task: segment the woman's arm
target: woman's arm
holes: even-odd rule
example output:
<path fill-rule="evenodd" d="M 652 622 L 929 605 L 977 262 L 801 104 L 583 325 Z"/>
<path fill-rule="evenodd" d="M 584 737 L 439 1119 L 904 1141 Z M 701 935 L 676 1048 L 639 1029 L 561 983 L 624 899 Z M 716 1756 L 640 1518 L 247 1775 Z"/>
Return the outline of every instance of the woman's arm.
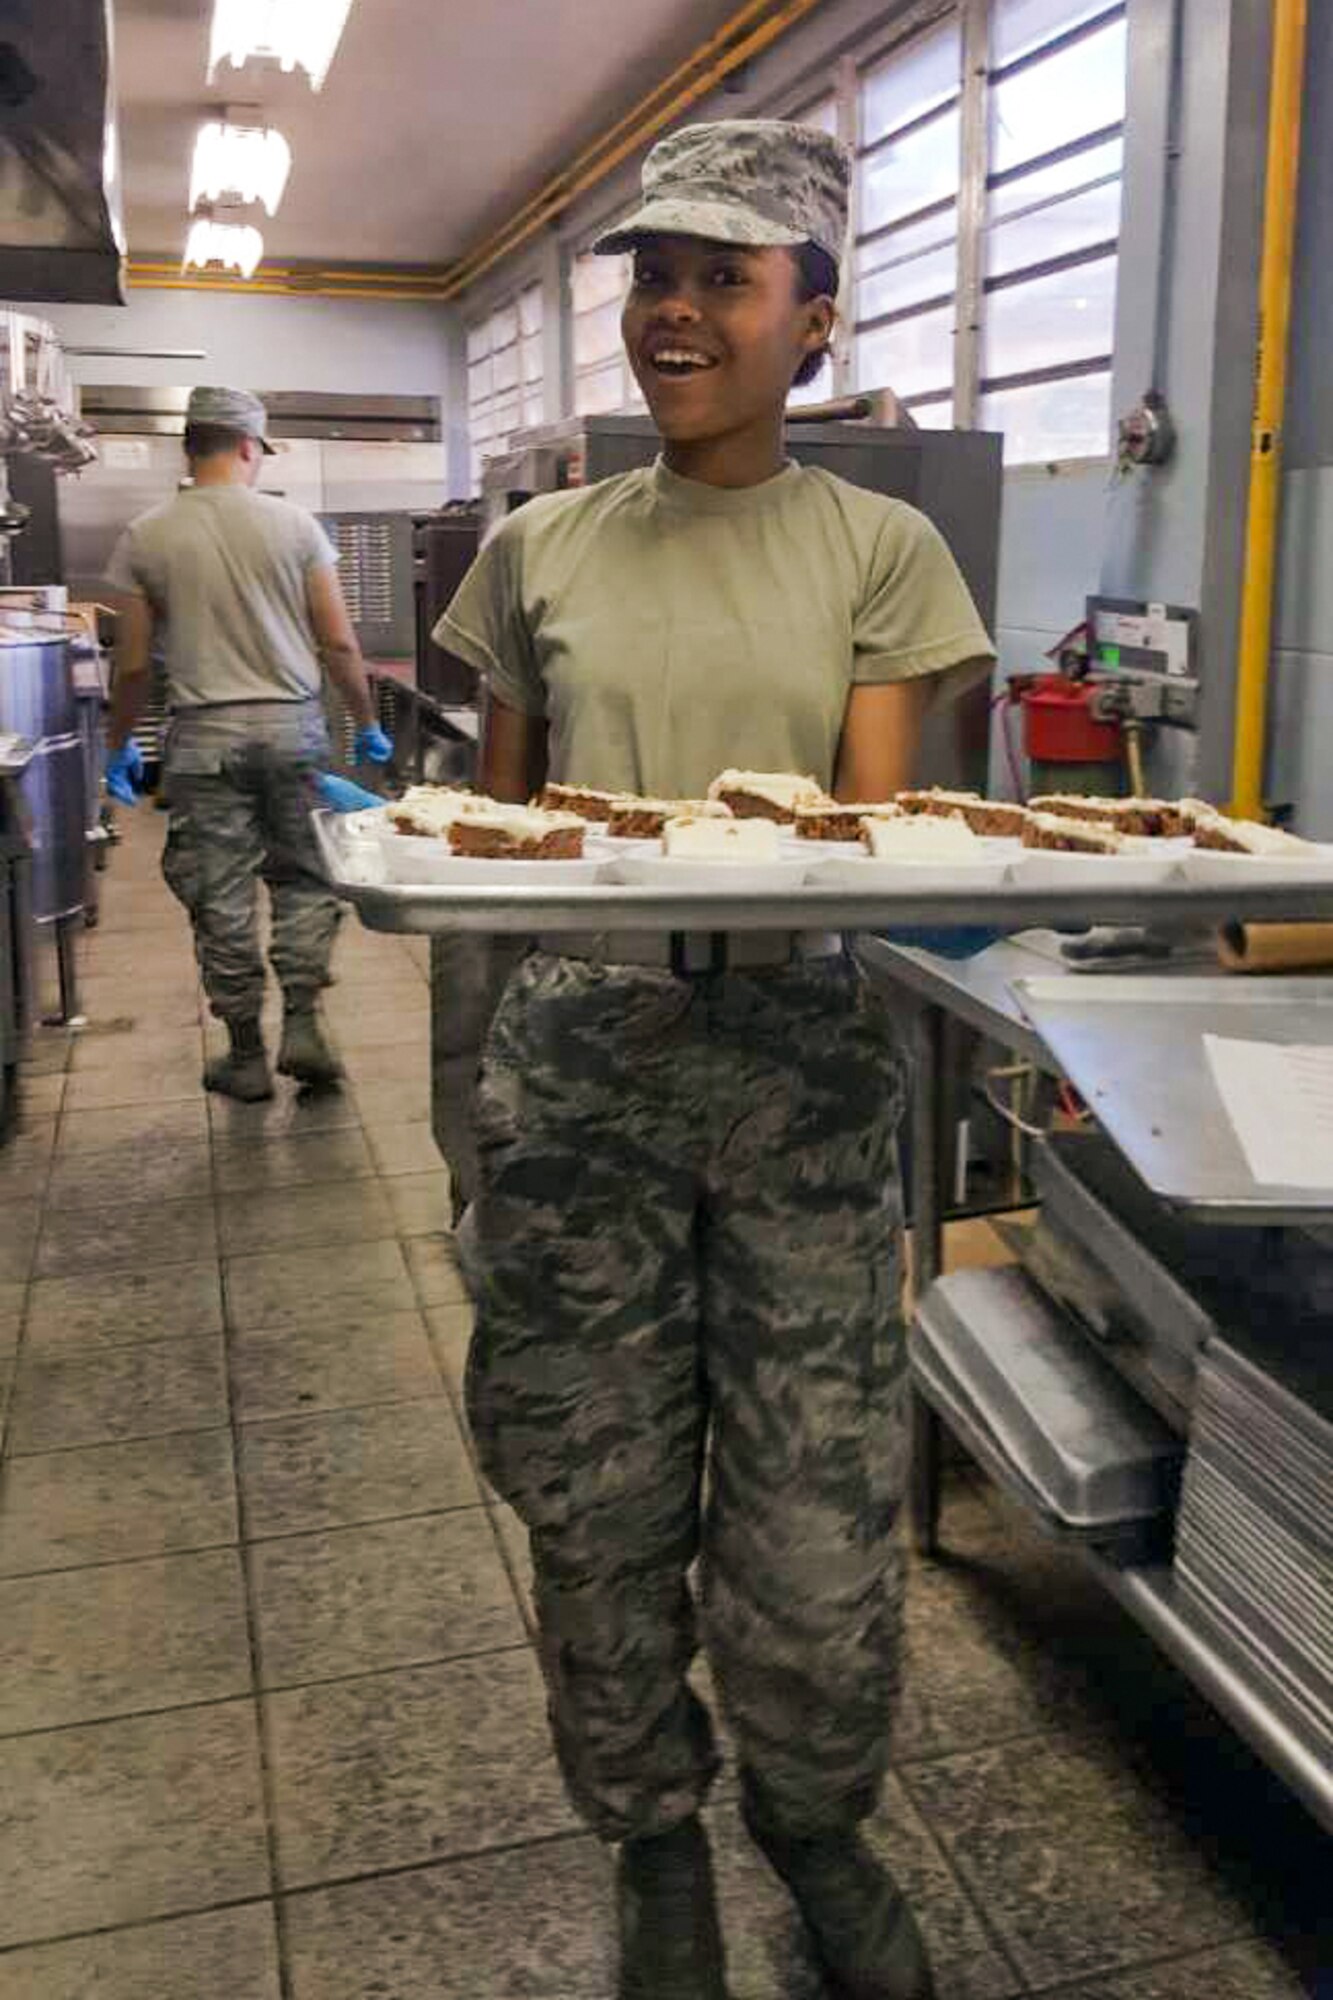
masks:
<path fill-rule="evenodd" d="M 890 798 L 916 781 L 921 729 L 933 693 L 928 676 L 886 684 L 857 684 L 852 687 L 845 714 L 834 779 L 834 794 L 841 802 L 879 802 Z"/>
<path fill-rule="evenodd" d="M 479 781 L 484 792 L 495 799 L 522 804 L 540 790 L 546 779 L 548 726 L 545 718 L 522 713 L 490 694 L 486 702 L 480 757 Z"/>

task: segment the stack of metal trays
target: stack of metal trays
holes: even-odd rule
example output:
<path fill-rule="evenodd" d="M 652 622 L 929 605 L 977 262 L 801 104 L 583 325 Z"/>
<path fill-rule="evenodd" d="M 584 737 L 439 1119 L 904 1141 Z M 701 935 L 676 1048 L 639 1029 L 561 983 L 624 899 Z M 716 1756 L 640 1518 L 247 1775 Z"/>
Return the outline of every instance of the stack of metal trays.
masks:
<path fill-rule="evenodd" d="M 1023 1270 L 963 1270 L 936 1281 L 918 1306 L 909 1344 L 914 1384 L 979 1462 L 1055 1535 L 1086 1544 L 1120 1563 L 1159 1559 L 1168 1545 L 1184 1448 L 1172 1431 L 1105 1360 L 1085 1331 L 1039 1290 Z"/>
<path fill-rule="evenodd" d="M 1333 1384 L 1327 1323 L 1285 1329 L 1275 1344 L 1214 1339 L 1200 1359 L 1191 1449 L 1184 1474 L 1174 1571 L 1182 1598 L 1325 1755 L 1333 1761 Z"/>
<path fill-rule="evenodd" d="M 1053 1134 L 1034 1151 L 1033 1174 L 1042 1204 L 1038 1223 L 1022 1253 L 1031 1274 L 1106 1346 L 1120 1372 L 1178 1429 L 1188 1425 L 1198 1351 L 1216 1328 L 1209 1295 L 1252 1263 L 1254 1232 L 1233 1232 L 1177 1216 L 1153 1196 L 1116 1147 L 1098 1130 Z"/>

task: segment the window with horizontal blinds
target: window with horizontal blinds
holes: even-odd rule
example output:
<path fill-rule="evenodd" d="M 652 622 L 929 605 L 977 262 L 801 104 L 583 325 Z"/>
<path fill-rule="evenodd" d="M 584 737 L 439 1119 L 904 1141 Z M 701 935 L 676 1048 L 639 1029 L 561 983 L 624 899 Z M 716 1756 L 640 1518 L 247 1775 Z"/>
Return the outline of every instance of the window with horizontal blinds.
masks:
<path fill-rule="evenodd" d="M 853 352 L 853 375 L 857 388 L 892 388 L 901 398 L 928 397 L 935 410 L 952 404 L 960 155 L 961 33 L 956 15 L 860 71 L 858 80 Z"/>
<path fill-rule="evenodd" d="M 631 280 L 632 259 L 629 255 L 603 256 L 587 251 L 576 257 L 571 265 L 569 286 L 575 413 L 581 415 L 605 414 L 642 408 L 643 400 L 625 354 L 620 333 L 621 312 Z"/>
<path fill-rule="evenodd" d="M 812 126 L 837 138 L 839 129 L 839 113 L 837 97 L 831 93 L 822 93 L 818 98 L 810 100 L 790 113 L 791 122 Z M 788 397 L 788 408 L 807 406 L 825 401 L 836 393 L 831 361 L 826 360 L 812 381 L 800 387 L 793 386 Z M 842 338 L 840 329 L 835 335 L 835 344 Z"/>
<path fill-rule="evenodd" d="M 466 342 L 468 394 L 468 425 L 473 491 L 479 490 L 484 460 L 503 454 L 513 433 L 544 421 L 543 299 L 541 285 L 533 282 L 467 329 Z"/>
<path fill-rule="evenodd" d="M 1006 460 L 1018 463 L 1106 453 L 1110 440 L 1110 389 L 1122 182 L 1126 78 L 1126 26 L 1124 5 L 1091 4 L 1091 0 L 992 0 L 981 358 L 980 422 L 1004 430 Z"/>
<path fill-rule="evenodd" d="M 975 342 L 981 389 L 978 422 L 1005 429 L 1009 462 L 1069 455 L 1099 455 L 1109 448 L 1109 390 L 1121 197 L 1126 78 L 1125 6 L 1109 0 L 988 0 L 984 162 L 970 167 L 984 183 L 979 256 L 982 292 L 975 328 L 958 335 L 959 217 L 962 206 L 962 36 L 957 11 L 859 70 L 853 344 L 856 387 L 894 389 L 923 424 L 952 422 L 956 338 Z M 1041 408 L 1051 410 L 1049 434 L 1042 434 Z"/>

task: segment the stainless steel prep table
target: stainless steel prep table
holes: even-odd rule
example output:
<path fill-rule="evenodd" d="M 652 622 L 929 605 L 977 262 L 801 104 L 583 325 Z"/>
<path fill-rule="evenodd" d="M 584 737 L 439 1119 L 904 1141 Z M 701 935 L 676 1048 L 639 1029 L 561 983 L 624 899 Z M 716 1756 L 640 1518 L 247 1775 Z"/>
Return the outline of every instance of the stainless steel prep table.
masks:
<path fill-rule="evenodd" d="M 1144 975 L 1053 968 L 1050 938 L 1011 939 L 970 960 L 957 961 L 871 939 L 862 940 L 858 951 L 872 977 L 913 1004 L 917 1069 L 914 1100 L 913 1204 L 916 1281 L 921 1292 L 941 1273 L 944 1190 L 941 1184 L 938 1070 L 943 1024 L 950 1013 L 1050 1075 L 1066 1073 L 1023 1010 L 1027 994 L 1041 999 L 1032 1011 L 1061 1023 L 1056 1039 L 1064 1047 L 1092 1033 L 1088 1025 L 1118 986 L 1130 998 Z M 1333 1770 L 1292 1717 L 1259 1689 L 1241 1654 L 1192 1618 L 1170 1568 L 1160 1564 L 1122 1568 L 1086 1548 L 1079 1552 L 1096 1576 L 1326 1827 L 1333 1831 Z M 911 1506 L 917 1544 L 928 1555 L 937 1547 L 943 1422 L 920 1396 L 915 1396 Z M 1279 1006 L 1298 993 L 1321 999 L 1333 1017 L 1333 980 L 1231 980 L 1238 1008 L 1253 1015 L 1248 1033 L 1262 1017 L 1264 987 L 1278 989 Z M 1221 1113 L 1216 1103 L 1200 1122 L 1201 1204 L 1191 1212 L 1239 1221 L 1233 1184 L 1218 1202 L 1217 1165 L 1206 1134 Z M 1171 1014 L 1199 986 L 1199 963 L 1186 958 L 1174 967 L 1169 961 L 1149 975 Z M 1309 1220 L 1318 1211 L 1281 1193 L 1273 1202 L 1245 1205 L 1250 1220 Z M 953 1424 L 961 1444 L 1004 1484 L 1004 1470 L 984 1432 Z M 1321 1041 L 1333 1034 L 1333 1020 L 1322 1032 L 1312 1030 L 1309 1007 L 1303 1014 L 1303 1039 Z M 1191 1072 L 1197 1088 L 1206 1074 L 1200 1066 Z"/>
<path fill-rule="evenodd" d="M 943 1015 L 954 1011 L 990 1037 L 1056 1074 L 1054 1062 L 1013 999 L 1012 984 L 1025 975 L 1048 979 L 1055 969 L 1051 938 L 1012 938 L 971 961 L 953 962 L 864 935 L 890 927 L 943 928 L 980 923 L 1017 932 L 1031 925 L 1145 924 L 1191 934 L 1230 918 L 1333 919 L 1333 883 L 1202 886 L 1180 882 L 1146 890 L 1080 885 L 1057 890 L 1005 887 L 985 891 L 803 889 L 763 895 L 719 891 L 703 896 L 603 883 L 518 890 L 493 883 L 443 888 L 395 885 L 355 866 L 355 846 L 330 815 L 316 814 L 317 835 L 332 887 L 354 904 L 368 929 L 428 935 L 455 932 L 516 936 L 541 932 L 818 929 L 858 932 L 857 948 L 871 974 L 917 1002 L 918 1077 L 914 1169 L 918 1280 L 927 1284 L 940 1272 L 942 1208 L 938 1176 L 936 1063 Z M 1183 1610 L 1169 1568 L 1120 1569 L 1087 1551 L 1085 1558 L 1105 1585 L 1325 1822 L 1333 1829 L 1333 1776 L 1283 1716 L 1256 1696 L 1242 1663 L 1201 1633 Z M 939 1432 L 922 1419 L 928 1437 L 914 1468 L 913 1508 L 929 1542 L 938 1505 Z M 1198 972 L 1197 959 L 1153 975 L 1164 982 Z M 1070 971 L 1070 983 L 1126 975 Z"/>

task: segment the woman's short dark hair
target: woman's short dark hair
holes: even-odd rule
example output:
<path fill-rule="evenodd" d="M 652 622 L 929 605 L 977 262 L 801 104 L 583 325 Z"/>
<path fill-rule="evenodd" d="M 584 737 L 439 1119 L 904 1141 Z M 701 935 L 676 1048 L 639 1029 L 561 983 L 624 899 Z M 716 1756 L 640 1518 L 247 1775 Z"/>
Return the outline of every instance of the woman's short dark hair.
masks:
<path fill-rule="evenodd" d="M 812 242 L 805 242 L 793 252 L 797 270 L 797 297 L 803 303 L 821 297 L 836 299 L 839 287 L 839 270 L 836 260 L 824 249 Z M 794 377 L 793 387 L 804 387 L 816 378 L 830 352 L 828 344 L 804 358 Z"/>
<path fill-rule="evenodd" d="M 186 425 L 184 436 L 184 454 L 191 460 L 205 459 L 237 452 L 243 440 L 243 433 L 216 424 L 191 422 Z"/>

